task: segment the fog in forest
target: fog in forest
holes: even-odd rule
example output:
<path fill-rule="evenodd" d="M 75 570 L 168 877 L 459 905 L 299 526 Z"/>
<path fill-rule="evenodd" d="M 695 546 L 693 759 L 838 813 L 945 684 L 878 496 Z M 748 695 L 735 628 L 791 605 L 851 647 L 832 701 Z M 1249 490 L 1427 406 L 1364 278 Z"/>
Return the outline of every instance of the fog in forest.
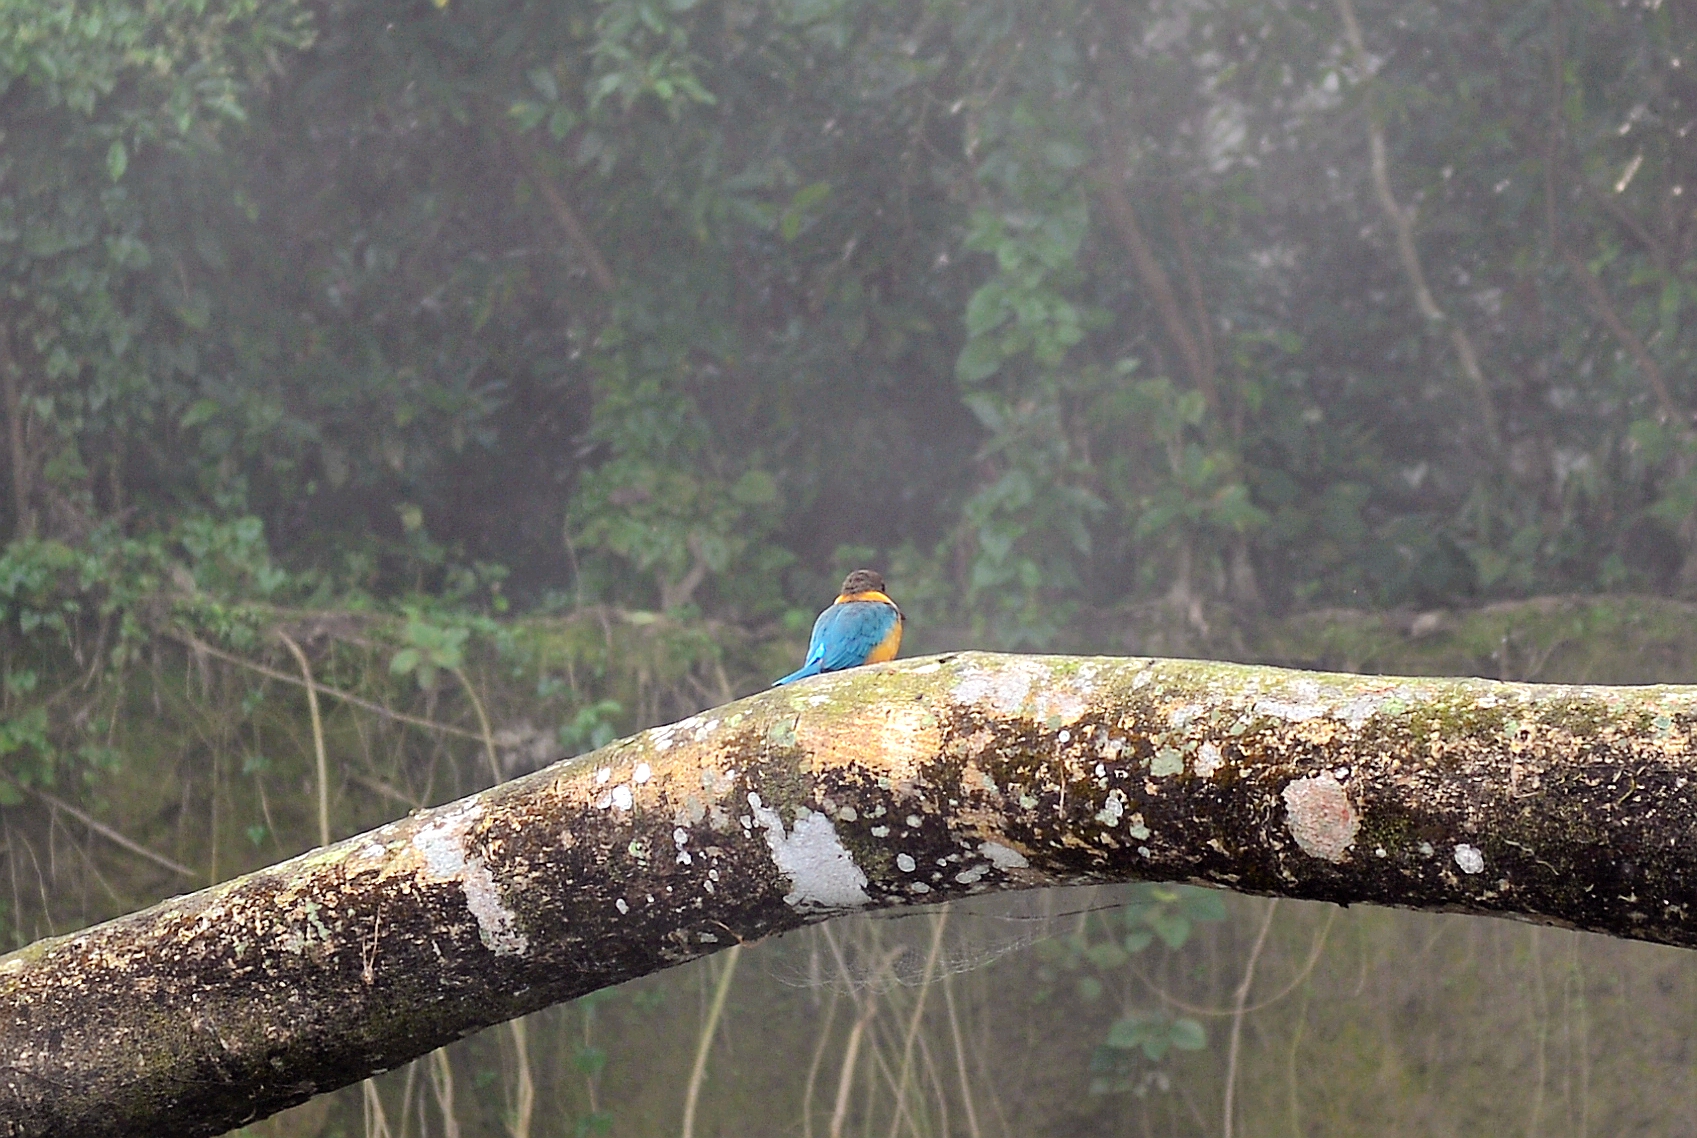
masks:
<path fill-rule="evenodd" d="M 851 568 L 877 567 L 908 618 L 904 657 L 957 649 L 1189 656 L 1351 671 L 1593 683 L 1697 682 L 1697 318 L 1697 43 L 1697 9 L 1661 0 L 0 0 L 0 666 L 0 933 L 9 949 L 215 883 L 765 687 L 801 663 L 813 619 Z M 1697 958 L 1691 952 L 1501 920 L 1270 899 L 1142 883 L 1011 895 L 816 925 L 537 1013 L 244 1129 L 271 1138 L 1276 1136 L 1697 1134 Z"/>

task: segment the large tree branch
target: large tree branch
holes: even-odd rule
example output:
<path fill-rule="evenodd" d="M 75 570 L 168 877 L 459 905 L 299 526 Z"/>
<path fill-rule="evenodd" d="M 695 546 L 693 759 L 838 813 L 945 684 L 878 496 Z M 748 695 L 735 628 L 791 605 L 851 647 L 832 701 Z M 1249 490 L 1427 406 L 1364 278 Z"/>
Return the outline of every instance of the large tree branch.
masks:
<path fill-rule="evenodd" d="M 1330 675 L 1191 661 L 967 654 L 855 670 L 759 694 L 234 881 L 0 958 L 0 1136 L 209 1135 L 409 1059 L 474 1030 L 552 1003 L 839 912 L 935 901 L 989 890 L 1134 879 L 1199 881 L 1281 896 L 1502 914 L 1678 945 L 1696 945 L 1697 819 L 1697 689 L 1574 687 Z"/>

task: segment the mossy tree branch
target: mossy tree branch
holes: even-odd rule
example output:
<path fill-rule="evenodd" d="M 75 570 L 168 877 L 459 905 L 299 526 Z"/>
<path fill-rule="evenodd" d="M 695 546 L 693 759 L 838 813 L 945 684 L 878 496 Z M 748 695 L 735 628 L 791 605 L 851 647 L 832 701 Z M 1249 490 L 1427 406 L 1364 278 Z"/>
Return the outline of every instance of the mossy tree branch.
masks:
<path fill-rule="evenodd" d="M 0 1136 L 210 1135 L 405 1061 L 457 1037 L 549 1004 L 847 910 L 930 902 L 989 890 L 1137 879 L 1190 880 L 1280 896 L 1502 914 L 1678 945 L 1697 945 L 1697 845 L 1689 835 L 1697 815 L 1697 688 L 1572 687 L 1334 675 L 1189 661 L 968 654 L 853 670 L 754 696 L 193 895 L 0 958 Z"/>

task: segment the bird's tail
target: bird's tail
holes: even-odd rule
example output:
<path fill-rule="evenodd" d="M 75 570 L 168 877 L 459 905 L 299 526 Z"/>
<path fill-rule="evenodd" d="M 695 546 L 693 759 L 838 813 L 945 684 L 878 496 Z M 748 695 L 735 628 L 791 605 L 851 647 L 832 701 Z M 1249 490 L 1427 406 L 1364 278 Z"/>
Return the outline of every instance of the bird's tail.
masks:
<path fill-rule="evenodd" d="M 814 661 L 805 665 L 800 669 L 775 681 L 773 686 L 780 686 L 821 673 L 822 661 Z"/>

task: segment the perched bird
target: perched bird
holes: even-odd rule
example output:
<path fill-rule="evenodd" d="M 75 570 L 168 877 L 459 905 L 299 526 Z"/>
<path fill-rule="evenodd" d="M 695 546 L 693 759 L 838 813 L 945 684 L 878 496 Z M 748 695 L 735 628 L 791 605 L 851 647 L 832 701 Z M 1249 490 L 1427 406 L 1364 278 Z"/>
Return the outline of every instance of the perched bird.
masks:
<path fill-rule="evenodd" d="M 775 686 L 823 673 L 843 670 L 864 664 L 885 662 L 896 657 L 902 636 L 905 618 L 896 604 L 884 591 L 885 583 L 881 575 L 874 570 L 858 569 L 849 574 L 833 604 L 822 612 L 815 622 L 805 663 L 799 670 L 776 681 Z"/>

